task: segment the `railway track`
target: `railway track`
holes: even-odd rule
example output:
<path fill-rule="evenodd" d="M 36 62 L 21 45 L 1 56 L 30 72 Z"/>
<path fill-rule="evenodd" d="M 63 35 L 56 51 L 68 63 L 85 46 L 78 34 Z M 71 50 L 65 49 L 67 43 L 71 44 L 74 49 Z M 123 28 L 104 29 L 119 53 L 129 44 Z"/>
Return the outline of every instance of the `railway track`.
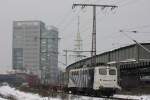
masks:
<path fill-rule="evenodd" d="M 69 93 L 72 95 L 77 96 L 82 96 L 96 98 L 103 98 L 105 100 L 105 99 L 108 100 L 143 100 L 141 99 L 135 99 L 134 97 L 134 99 L 127 97 L 113 97 L 99 96 L 93 96 L 89 95 L 77 94 L 73 94 Z"/>
<path fill-rule="evenodd" d="M 115 97 L 106 97 L 100 96 L 95 98 L 103 98 L 107 100 L 141 100 L 139 99 L 135 99 L 127 98 Z"/>
<path fill-rule="evenodd" d="M 117 97 L 110 97 L 105 99 L 117 100 L 141 100 L 139 99 L 135 99 L 127 98 L 123 98 L 119 97 L 121 98 Z"/>

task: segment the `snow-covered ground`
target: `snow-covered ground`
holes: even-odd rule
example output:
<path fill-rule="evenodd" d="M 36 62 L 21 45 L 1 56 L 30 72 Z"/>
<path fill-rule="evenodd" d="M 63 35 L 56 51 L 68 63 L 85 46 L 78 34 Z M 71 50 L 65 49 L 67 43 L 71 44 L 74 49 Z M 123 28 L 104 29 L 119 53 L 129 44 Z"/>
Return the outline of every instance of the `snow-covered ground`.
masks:
<path fill-rule="evenodd" d="M 16 89 L 9 86 L 1 86 L 0 89 L 0 95 L 1 95 L 6 98 L 8 97 L 12 97 L 16 99 L 17 100 L 40 100 L 41 99 L 42 100 L 42 97 L 37 94 L 34 94 L 22 92 L 18 90 L 16 90 Z"/>
<path fill-rule="evenodd" d="M 150 95 L 141 95 L 137 96 L 125 95 L 114 95 L 114 97 L 123 98 L 127 99 L 140 100 L 150 100 Z"/>
<path fill-rule="evenodd" d="M 6 100 L 8 99 L 0 98 L 0 100 Z"/>
<path fill-rule="evenodd" d="M 11 87 L 7 85 L 5 86 L 0 86 L 0 100 L 9 100 L 6 98 L 13 98 L 17 100 L 107 100 L 105 99 L 92 97 L 82 96 L 70 95 L 66 95 L 66 97 L 63 97 L 59 96 L 52 98 L 54 97 L 41 97 L 41 96 L 37 94 L 27 93 L 17 90 L 16 89 Z M 135 100 L 133 99 L 142 100 L 150 100 L 150 95 L 133 96 L 127 95 L 114 95 L 114 97 L 124 98 L 128 99 L 132 99 Z"/>

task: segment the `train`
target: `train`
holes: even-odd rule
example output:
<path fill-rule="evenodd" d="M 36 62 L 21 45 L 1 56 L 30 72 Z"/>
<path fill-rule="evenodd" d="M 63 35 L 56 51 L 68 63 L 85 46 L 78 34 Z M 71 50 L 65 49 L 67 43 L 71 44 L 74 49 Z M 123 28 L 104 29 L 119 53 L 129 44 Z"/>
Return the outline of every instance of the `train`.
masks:
<path fill-rule="evenodd" d="M 121 88 L 118 84 L 118 75 L 117 68 L 115 66 L 105 65 L 98 65 L 100 66 L 89 67 L 85 66 L 78 68 L 76 68 L 66 69 L 67 77 L 68 80 L 67 85 L 67 91 L 68 91 L 74 94 L 80 93 L 89 95 L 100 96 L 108 96 L 108 97 L 113 95 L 116 91 L 121 89 Z"/>

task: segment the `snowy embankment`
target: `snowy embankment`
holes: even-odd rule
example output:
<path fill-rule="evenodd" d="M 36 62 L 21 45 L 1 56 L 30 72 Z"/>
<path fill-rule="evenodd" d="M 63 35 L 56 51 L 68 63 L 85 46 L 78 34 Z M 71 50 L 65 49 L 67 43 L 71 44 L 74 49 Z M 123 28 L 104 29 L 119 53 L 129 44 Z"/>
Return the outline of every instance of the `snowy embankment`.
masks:
<path fill-rule="evenodd" d="M 0 100 L 6 100 L 8 99 L 0 98 Z"/>
<path fill-rule="evenodd" d="M 144 95 L 138 96 L 126 95 L 114 95 L 114 97 L 127 99 L 140 100 L 150 100 L 150 95 Z"/>
<path fill-rule="evenodd" d="M 40 96 L 36 94 L 32 94 L 23 92 L 20 91 L 15 89 L 16 88 L 12 88 L 9 86 L 1 86 L 0 89 L 0 95 L 1 95 L 6 98 L 11 97 L 17 100 L 39 100 L 39 98 L 42 98 Z"/>
<path fill-rule="evenodd" d="M 0 93 L 1 97 L 0 100 L 8 100 L 6 99 L 1 99 L 4 98 L 11 98 L 17 100 L 47 100 L 49 99 L 45 97 L 45 98 L 42 97 L 37 94 L 28 93 L 22 92 L 18 90 L 16 90 L 16 89 L 9 86 L 1 86 L 0 89 Z"/>
<path fill-rule="evenodd" d="M 41 96 L 37 94 L 27 93 L 17 90 L 16 89 L 11 87 L 7 85 L 8 86 L 0 86 L 0 100 L 11 100 L 9 99 L 14 100 L 65 100 L 60 98 L 62 97 L 55 98 L 49 97 L 41 97 Z M 135 96 L 127 95 L 114 95 L 114 97 L 127 99 L 140 100 L 150 100 L 150 95 Z M 101 98 L 90 97 L 82 96 L 69 95 L 67 95 L 69 96 L 65 99 L 70 100 L 104 100 Z M 6 99 L 3 99 L 4 98 Z"/>

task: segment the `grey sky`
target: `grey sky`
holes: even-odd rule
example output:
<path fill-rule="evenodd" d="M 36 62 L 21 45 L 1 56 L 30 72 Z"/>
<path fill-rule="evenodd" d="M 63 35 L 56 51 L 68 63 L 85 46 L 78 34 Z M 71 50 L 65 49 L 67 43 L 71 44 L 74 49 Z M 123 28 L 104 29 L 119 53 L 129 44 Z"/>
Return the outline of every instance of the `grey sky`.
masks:
<path fill-rule="evenodd" d="M 0 53 L 0 64 L 1 70 L 11 68 L 11 63 L 12 41 L 12 22 L 15 20 L 40 20 L 46 23 L 46 25 L 53 25 L 58 26 L 59 30 L 60 37 L 62 38 L 60 45 L 60 51 L 62 54 L 62 49 L 73 49 L 75 37 L 77 29 L 77 15 L 81 15 L 81 27 L 80 27 L 84 50 L 90 50 L 91 48 L 91 25 L 92 19 L 91 14 L 92 16 L 91 8 L 85 8 L 83 11 L 79 12 L 79 8 L 76 9 L 71 11 L 71 7 L 73 2 L 79 2 L 77 1 L 84 2 L 95 2 L 95 1 L 100 4 L 115 4 L 119 5 L 119 7 L 115 12 L 111 12 L 108 10 L 101 11 L 100 8 L 97 8 L 97 50 L 101 52 L 122 46 L 126 44 L 131 44 L 132 42 L 124 36 L 117 32 L 120 29 L 131 29 L 138 26 L 149 25 L 150 25 L 149 19 L 150 17 L 150 1 L 148 0 L 125 0 L 127 1 L 121 0 L 0 0 L 0 10 L 1 14 L 0 19 L 0 48 L 1 46 Z M 149 33 L 145 33 L 133 34 L 130 33 L 129 35 L 141 42 L 150 42 L 150 37 Z M 138 28 L 136 29 L 142 31 L 150 32 L 150 27 L 146 28 Z M 64 61 L 61 56 L 62 63 Z M 63 17 L 66 16 L 65 18 Z"/>

